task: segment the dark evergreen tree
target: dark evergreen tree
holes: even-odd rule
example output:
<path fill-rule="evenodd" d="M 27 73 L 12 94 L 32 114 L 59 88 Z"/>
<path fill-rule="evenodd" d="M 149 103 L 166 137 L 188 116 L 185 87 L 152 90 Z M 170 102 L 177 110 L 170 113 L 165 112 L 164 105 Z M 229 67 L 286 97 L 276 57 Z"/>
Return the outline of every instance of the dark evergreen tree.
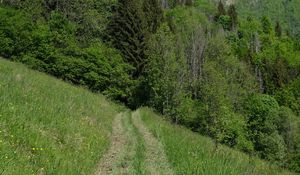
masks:
<path fill-rule="evenodd" d="M 236 11 L 235 5 L 231 4 L 233 5 L 230 5 L 228 11 L 228 15 L 230 16 L 231 22 L 231 30 L 234 31 L 235 31 L 237 26 L 238 20 L 238 15 Z"/>
<path fill-rule="evenodd" d="M 192 6 L 194 3 L 194 1 L 192 0 L 186 0 L 185 5 L 190 6 Z"/>
<path fill-rule="evenodd" d="M 221 16 L 227 15 L 226 14 L 226 12 L 223 2 L 220 0 L 218 4 L 218 11 L 214 18 L 215 21 L 218 22 Z"/>
<path fill-rule="evenodd" d="M 116 10 L 108 27 L 109 40 L 113 45 L 116 48 L 121 51 L 126 61 L 135 67 L 135 71 L 133 73 L 133 77 L 139 77 L 142 71 L 146 61 L 144 52 L 146 47 L 145 44 L 147 32 L 146 25 L 146 20 L 143 13 L 141 1 L 137 0 L 119 0 L 119 1 L 116 7 Z"/>
<path fill-rule="evenodd" d="M 218 10 L 218 16 L 225 15 L 226 15 L 226 11 L 223 3 L 221 0 L 219 1 Z"/>
<path fill-rule="evenodd" d="M 272 27 L 270 18 L 266 16 L 262 17 L 261 21 L 263 32 L 266 34 L 270 34 L 272 30 Z"/>
<path fill-rule="evenodd" d="M 276 23 L 275 29 L 275 33 L 277 37 L 281 37 L 282 35 L 282 29 L 280 24 L 278 20 Z"/>
<path fill-rule="evenodd" d="M 158 28 L 160 25 L 163 19 L 163 10 L 159 1 L 157 0 L 145 0 L 144 2 L 143 9 L 144 7 L 144 12 L 147 24 L 147 28 L 151 33 L 155 33 Z"/>

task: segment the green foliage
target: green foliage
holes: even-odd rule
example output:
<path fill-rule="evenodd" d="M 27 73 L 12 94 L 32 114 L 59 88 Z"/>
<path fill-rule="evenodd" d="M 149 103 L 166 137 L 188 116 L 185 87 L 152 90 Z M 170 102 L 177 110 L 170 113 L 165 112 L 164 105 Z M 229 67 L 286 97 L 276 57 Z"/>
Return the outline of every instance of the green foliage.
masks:
<path fill-rule="evenodd" d="M 168 121 L 164 120 L 165 116 L 158 116 L 148 109 L 141 109 L 140 111 L 142 119 L 153 134 L 163 143 L 166 155 L 171 165 L 174 169 L 175 174 L 185 174 L 189 175 L 200 174 L 214 175 L 229 174 L 242 174 L 261 175 L 292 174 L 266 162 L 260 160 L 254 157 L 249 160 L 249 156 L 245 154 L 221 145 L 219 146 L 218 150 L 214 150 L 214 143 L 211 139 L 190 131 L 182 127 L 171 124 Z"/>
<path fill-rule="evenodd" d="M 135 0 L 120 0 L 117 5 L 115 14 L 114 14 L 112 19 L 108 27 L 108 31 L 109 39 L 114 47 L 121 51 L 122 54 L 128 63 L 129 63 L 136 69 L 133 73 L 135 77 L 139 77 L 143 71 L 146 61 L 144 50 L 145 50 L 147 30 L 146 25 L 148 21 L 146 21 L 145 16 L 142 9 L 142 2 Z"/>
<path fill-rule="evenodd" d="M 24 13 L 21 13 L 13 10 L 1 8 L 0 6 L 1 23 L 0 21 L 1 27 L 0 25 L 1 29 L 0 31 L 1 35 L 1 47 L 0 51 L 1 55 L 5 56 L 6 57 L 10 57 L 14 55 L 19 55 L 25 51 L 26 49 L 31 47 L 30 36 L 29 36 L 33 29 L 33 26 Z"/>
<path fill-rule="evenodd" d="M 265 34 L 270 34 L 272 30 L 272 27 L 270 19 L 266 16 L 265 16 L 263 17 L 262 17 L 261 21 L 262 25 L 262 29 Z"/>
<path fill-rule="evenodd" d="M 282 87 L 290 81 L 296 78 L 298 70 L 297 65 L 299 63 L 296 63 L 298 59 L 297 52 L 295 45 L 296 41 L 290 37 L 282 35 L 281 37 L 276 36 L 276 31 L 268 18 L 264 16 L 260 23 L 253 18 L 249 18 L 241 21 L 238 30 L 238 37 L 231 40 L 231 42 L 233 45 L 236 53 L 243 59 L 247 62 L 251 64 L 253 71 L 256 75 L 260 83 L 260 90 L 265 93 L 273 95 L 278 89 Z"/>
<path fill-rule="evenodd" d="M 300 119 L 296 116 L 295 115 L 292 110 L 286 107 L 281 107 L 279 113 L 279 118 L 278 123 L 279 129 L 278 129 L 280 134 L 284 139 L 285 143 L 287 147 L 287 153 L 286 160 L 283 162 L 285 167 L 287 167 L 296 171 L 297 173 L 300 169 L 299 155 L 300 135 Z"/>
<path fill-rule="evenodd" d="M 220 24 L 222 25 L 223 29 L 228 30 L 235 31 L 237 27 L 238 23 L 238 16 L 237 12 L 235 8 L 235 5 L 231 4 L 229 7 L 227 13 L 224 6 L 222 2 L 223 1 L 219 1 L 218 7 L 218 11 L 215 17 L 215 21 Z"/>
<path fill-rule="evenodd" d="M 254 144 L 255 151 L 258 151 L 263 158 L 273 161 L 280 161 L 285 158 L 286 146 L 282 137 L 279 135 L 278 130 L 277 121 L 279 117 L 278 115 L 279 107 L 277 101 L 273 98 L 267 95 L 261 95 L 255 94 L 248 99 L 245 106 L 247 113 L 248 123 L 248 127 L 250 131 L 250 137 Z"/>
<path fill-rule="evenodd" d="M 242 107 L 238 104 L 246 97 L 249 90 L 248 88 L 254 88 L 255 84 L 251 75 L 246 70 L 243 64 L 242 64 L 231 55 L 230 48 L 228 48 L 225 40 L 220 37 L 217 37 L 212 39 L 209 43 L 207 51 L 207 60 L 204 66 L 204 76 L 200 88 L 200 99 L 206 106 L 201 120 L 205 123 L 198 124 L 203 132 L 214 137 L 221 142 L 233 146 L 239 147 L 245 150 L 251 149 L 251 144 L 247 138 L 245 130 L 246 130 L 246 123 L 244 118 L 238 114 Z M 242 74 L 243 79 L 240 78 Z"/>
<path fill-rule="evenodd" d="M 155 33 L 157 29 L 158 29 L 160 25 L 163 20 L 163 10 L 162 8 L 159 0 L 145 0 L 143 5 L 144 13 L 146 19 L 148 31 L 152 33 Z"/>
<path fill-rule="evenodd" d="M 275 96 L 278 101 L 281 105 L 286 106 L 290 108 L 294 111 L 299 115 L 300 113 L 300 78 L 299 78 L 293 82 L 289 85 L 283 88 L 277 92 Z"/>
<path fill-rule="evenodd" d="M 223 29 L 228 30 L 230 30 L 232 25 L 231 18 L 230 16 L 226 15 L 221 15 L 218 19 L 218 23 L 220 23 L 222 25 Z"/>
<path fill-rule="evenodd" d="M 298 34 L 299 32 L 299 20 L 300 16 L 299 1 L 297 0 L 275 0 L 271 1 L 265 0 L 261 0 L 254 2 L 246 0 L 238 0 L 240 1 L 236 1 L 236 4 L 238 12 L 242 17 L 246 17 L 250 15 L 256 17 L 254 18 L 259 19 L 264 16 L 268 16 L 272 21 L 274 24 L 277 20 L 278 21 L 282 24 L 283 29 L 289 33 L 294 36 Z"/>
<path fill-rule="evenodd" d="M 173 20 L 168 21 L 169 26 L 177 35 L 172 33 L 168 26 L 163 25 L 151 39 L 148 47 L 149 63 L 147 69 L 147 82 L 150 89 L 149 104 L 161 113 L 169 115 L 175 123 L 180 123 L 194 130 L 213 137 L 219 142 L 248 151 L 252 150 L 252 144 L 246 134 L 246 120 L 236 112 L 242 108 L 238 103 L 248 93 L 243 89 L 252 88 L 254 84 L 251 75 L 245 69 L 243 64 L 233 57 L 224 37 L 218 36 L 209 39 L 205 35 L 201 35 L 201 27 L 205 20 L 199 20 L 202 16 L 194 12 L 194 9 L 187 9 L 183 7 L 177 7 L 167 14 L 168 18 Z M 205 48 L 203 52 L 195 53 L 195 48 L 201 49 Z M 198 58 L 199 62 L 195 62 Z"/>
<path fill-rule="evenodd" d="M 282 35 L 282 29 L 280 24 L 277 20 L 275 28 L 275 32 L 277 37 L 281 37 Z"/>
<path fill-rule="evenodd" d="M 0 55 L 12 60 L 24 63 L 34 69 L 45 72 L 70 82 L 87 87 L 93 91 L 103 93 L 107 96 L 125 103 L 133 109 L 143 105 L 148 105 L 171 118 L 173 122 L 184 125 L 195 131 L 213 137 L 216 151 L 219 143 L 242 150 L 252 155 L 257 154 L 263 158 L 273 161 L 282 166 L 299 171 L 299 142 L 298 127 L 291 125 L 291 120 L 295 120 L 300 113 L 299 95 L 300 55 L 300 43 L 296 36 L 299 29 L 299 14 L 297 10 L 300 4 L 294 0 L 289 1 L 277 0 L 271 1 L 261 0 L 254 3 L 246 0 L 239 0 L 229 6 L 228 1 L 192 0 L 164 0 L 162 8 L 159 0 L 106 0 L 102 1 L 88 0 L 40 0 L 36 1 L 2 0 L 0 10 Z"/>
<path fill-rule="evenodd" d="M 76 37 L 80 43 L 80 45 L 87 46 L 91 40 L 97 40 L 97 37 L 103 37 L 103 31 L 105 30 L 108 20 L 111 15 L 112 6 L 115 4 L 115 0 L 105 0 L 99 1 L 89 0 L 85 1 L 77 0 L 34 0 L 20 1 L 18 0 L 14 1 L 8 0 L 4 0 L 0 2 L 8 6 L 23 10 L 29 18 L 30 17 L 33 21 L 48 20 L 51 16 L 52 12 L 57 12 L 66 18 L 70 21 L 77 24 L 76 29 Z"/>
<path fill-rule="evenodd" d="M 218 12 L 217 17 L 219 17 L 223 15 L 226 15 L 226 12 L 223 2 L 220 0 L 218 4 Z"/>
<path fill-rule="evenodd" d="M 151 88 L 150 92 L 150 104 L 161 112 L 165 114 L 172 114 L 176 107 L 180 102 L 180 96 L 181 94 L 180 89 L 183 89 L 183 84 L 177 81 L 180 76 L 184 76 L 184 69 L 181 63 L 183 63 L 179 55 L 177 55 L 176 44 L 175 36 L 170 33 L 170 29 L 167 25 L 163 25 L 154 36 L 150 39 L 148 48 L 149 62 L 147 71 L 148 77 L 148 83 Z"/>
<path fill-rule="evenodd" d="M 236 28 L 238 24 L 238 15 L 236 11 L 235 5 L 231 4 L 233 5 L 230 5 L 228 11 L 228 15 L 230 16 L 231 22 L 231 30 L 233 30 L 233 32 Z"/>
<path fill-rule="evenodd" d="M 37 70 L 46 72 L 73 83 L 85 86 L 94 91 L 102 92 L 112 98 L 123 101 L 129 96 L 131 87 L 133 83 L 129 75 L 132 69 L 129 65 L 124 62 L 119 52 L 100 43 L 96 44 L 89 43 L 90 46 L 82 49 L 78 46 L 75 34 L 77 25 L 71 22 L 58 12 L 53 11 L 50 16 L 48 22 L 30 22 L 29 18 L 21 12 L 14 10 L 1 8 L 1 24 L 3 24 L 0 29 L 2 39 L 0 53 L 7 58 L 27 64 L 28 66 Z"/>
<path fill-rule="evenodd" d="M 120 54 L 115 49 L 109 48 L 102 44 L 95 44 L 81 51 L 77 51 L 76 55 L 69 55 L 69 57 L 63 57 L 59 60 L 56 63 L 52 70 L 54 75 L 58 76 L 64 79 L 72 82 L 78 84 L 88 87 L 92 90 L 97 92 L 101 92 L 106 95 L 114 99 L 124 100 L 128 98 L 129 92 L 133 82 L 128 75 L 132 68 L 128 65 L 124 63 Z"/>

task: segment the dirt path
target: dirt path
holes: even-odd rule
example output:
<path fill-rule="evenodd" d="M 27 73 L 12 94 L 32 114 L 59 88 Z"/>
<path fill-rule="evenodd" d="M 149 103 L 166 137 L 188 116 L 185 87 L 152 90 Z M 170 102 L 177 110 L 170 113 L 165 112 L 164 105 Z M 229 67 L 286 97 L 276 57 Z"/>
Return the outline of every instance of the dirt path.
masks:
<path fill-rule="evenodd" d="M 151 134 L 141 120 L 139 112 L 138 111 L 131 114 L 129 112 L 125 113 L 121 113 L 116 116 L 113 122 L 113 129 L 111 137 L 111 146 L 107 152 L 103 156 L 95 173 L 97 175 L 145 175 L 172 175 L 173 172 L 169 165 L 163 149 L 163 145 Z"/>
<path fill-rule="evenodd" d="M 132 160 L 134 155 L 134 146 L 136 142 L 132 136 L 132 132 L 131 132 L 126 124 L 126 113 L 119 113 L 115 118 L 113 124 L 113 129 L 111 139 L 111 146 L 109 150 L 107 152 L 102 158 L 96 171 L 95 174 L 99 175 L 120 174 L 130 174 L 131 161 L 129 160 Z"/>
<path fill-rule="evenodd" d="M 152 175 L 170 175 L 174 174 L 169 164 L 165 154 L 164 151 L 163 146 L 149 131 L 143 123 L 140 117 L 139 111 L 137 111 L 132 114 L 132 120 L 134 125 L 139 131 L 142 135 L 145 141 L 145 146 L 146 150 L 145 157 L 145 165 L 148 173 Z"/>

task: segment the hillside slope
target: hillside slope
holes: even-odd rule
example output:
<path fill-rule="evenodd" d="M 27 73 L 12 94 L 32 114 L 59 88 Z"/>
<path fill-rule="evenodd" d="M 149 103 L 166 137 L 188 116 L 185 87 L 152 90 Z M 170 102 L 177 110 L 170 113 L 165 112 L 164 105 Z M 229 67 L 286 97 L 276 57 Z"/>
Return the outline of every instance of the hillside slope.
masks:
<path fill-rule="evenodd" d="M 58 80 L 40 73 L 27 69 L 25 66 L 9 62 L 0 58 L 0 166 L 0 174 L 11 175 L 26 174 L 90 174 L 104 152 L 109 146 L 109 137 L 111 130 L 111 124 L 115 115 L 118 113 L 119 107 L 107 101 L 103 96 L 93 94 L 86 90 L 81 88 L 77 88 Z"/>
<path fill-rule="evenodd" d="M 183 174 L 196 175 L 194 174 L 213 175 L 261 175 L 292 174 L 266 162 L 256 158 L 251 158 L 245 154 L 222 145 L 215 149 L 215 144 L 211 139 L 192 132 L 182 127 L 173 125 L 163 119 L 165 117 L 160 117 L 147 108 L 142 108 L 139 112 L 144 123 L 158 140 L 163 143 L 167 157 L 176 174 Z"/>
<path fill-rule="evenodd" d="M 0 59 L 0 159 L 0 174 L 10 175 L 19 174 L 62 174 L 66 175 L 87 174 L 203 174 L 290 174 L 253 157 L 249 162 L 249 157 L 237 151 L 221 146 L 215 151 L 211 140 L 180 127 L 173 126 L 145 108 L 132 113 L 117 105 L 109 102 L 102 96 L 93 94 L 82 88 L 77 88 L 45 75 L 28 69 L 21 65 Z"/>
<path fill-rule="evenodd" d="M 270 17 L 273 21 L 279 21 L 283 25 L 285 30 L 289 32 L 290 34 L 295 35 L 298 39 L 299 37 L 300 25 L 299 21 L 300 17 L 300 5 L 299 7 L 300 3 L 298 0 L 275 0 L 271 1 L 267 0 L 258 0 L 254 1 L 242 0 L 236 0 L 235 2 L 239 13 L 242 17 L 253 16 L 259 18 L 266 16 Z"/>

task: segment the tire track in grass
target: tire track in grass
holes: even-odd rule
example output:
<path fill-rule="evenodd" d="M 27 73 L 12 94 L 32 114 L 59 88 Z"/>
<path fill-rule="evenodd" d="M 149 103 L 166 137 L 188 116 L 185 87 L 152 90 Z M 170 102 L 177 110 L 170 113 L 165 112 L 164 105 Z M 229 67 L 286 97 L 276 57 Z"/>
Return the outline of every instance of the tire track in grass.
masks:
<path fill-rule="evenodd" d="M 137 129 L 133 124 L 132 122 L 131 113 L 125 113 L 127 114 L 124 120 L 124 124 L 125 128 L 129 131 L 127 132 L 128 134 L 129 143 L 127 146 L 128 153 L 126 157 L 125 158 L 129 164 L 129 171 L 126 173 L 129 175 L 145 175 L 144 160 L 144 142 L 143 138 L 140 134 Z"/>
<path fill-rule="evenodd" d="M 132 114 L 132 120 L 134 125 L 139 131 L 143 137 L 145 142 L 145 147 L 146 151 L 145 156 L 145 166 L 149 175 L 172 175 L 174 174 L 169 163 L 164 151 L 163 146 L 149 131 L 143 123 L 140 117 L 140 115 L 139 111 L 137 111 Z"/>
<path fill-rule="evenodd" d="M 111 147 L 107 152 L 102 158 L 99 164 L 99 168 L 97 170 L 95 174 L 98 175 L 144 175 L 144 168 L 143 166 L 144 162 L 144 158 L 142 150 L 143 146 L 143 140 L 139 134 L 137 130 L 132 123 L 131 113 L 127 112 L 126 113 L 118 114 L 115 119 L 113 123 L 113 130 L 111 138 Z"/>
<path fill-rule="evenodd" d="M 132 166 L 131 160 L 134 155 L 134 137 L 132 137 L 132 134 L 128 127 L 127 129 L 125 118 L 127 113 L 119 113 L 115 118 L 113 122 L 113 129 L 111 137 L 111 146 L 110 148 L 105 155 L 101 158 L 100 163 L 95 173 L 97 175 L 120 174 L 127 174 L 129 173 Z"/>
<path fill-rule="evenodd" d="M 126 144 L 126 137 L 124 134 L 124 128 L 122 122 L 123 113 L 119 113 L 115 118 L 113 122 L 113 129 L 111 137 L 111 146 L 109 150 L 107 152 L 101 159 L 99 166 L 96 171 L 95 174 L 99 175 L 110 174 L 113 172 L 113 168 L 115 167 L 121 153 L 124 149 L 124 145 Z"/>

